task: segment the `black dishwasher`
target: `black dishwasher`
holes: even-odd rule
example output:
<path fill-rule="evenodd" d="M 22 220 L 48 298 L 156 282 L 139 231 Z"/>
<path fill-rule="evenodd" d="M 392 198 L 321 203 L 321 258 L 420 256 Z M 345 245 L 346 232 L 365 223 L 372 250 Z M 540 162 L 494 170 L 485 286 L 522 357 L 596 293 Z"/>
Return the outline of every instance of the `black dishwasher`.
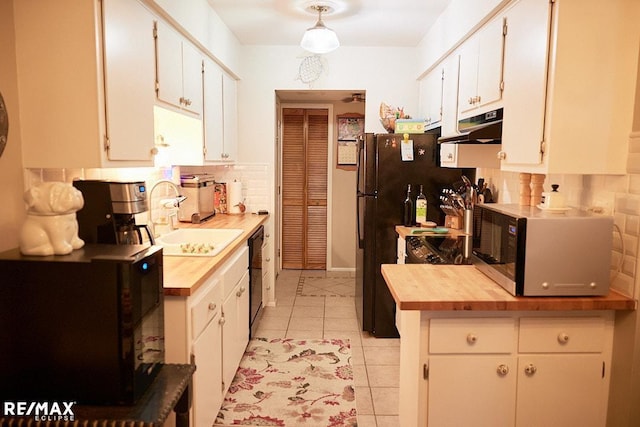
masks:
<path fill-rule="evenodd" d="M 250 303 L 249 317 L 250 339 L 254 336 L 262 306 L 262 248 L 264 240 L 264 227 L 261 225 L 248 240 L 249 252 L 249 272 L 250 284 L 249 305 Z"/>

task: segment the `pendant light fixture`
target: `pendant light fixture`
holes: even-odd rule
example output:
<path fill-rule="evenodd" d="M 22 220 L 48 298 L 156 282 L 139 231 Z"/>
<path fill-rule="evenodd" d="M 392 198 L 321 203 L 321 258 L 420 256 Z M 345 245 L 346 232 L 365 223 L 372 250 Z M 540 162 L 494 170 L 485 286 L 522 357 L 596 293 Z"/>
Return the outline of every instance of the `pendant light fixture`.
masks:
<path fill-rule="evenodd" d="M 306 30 L 300 44 L 302 48 L 313 53 L 321 54 L 330 52 L 338 48 L 340 44 L 337 36 L 335 32 L 324 25 L 321 17 L 322 13 L 330 10 L 328 6 L 320 5 L 313 5 L 309 8 L 318 12 L 318 20 L 314 26 Z"/>

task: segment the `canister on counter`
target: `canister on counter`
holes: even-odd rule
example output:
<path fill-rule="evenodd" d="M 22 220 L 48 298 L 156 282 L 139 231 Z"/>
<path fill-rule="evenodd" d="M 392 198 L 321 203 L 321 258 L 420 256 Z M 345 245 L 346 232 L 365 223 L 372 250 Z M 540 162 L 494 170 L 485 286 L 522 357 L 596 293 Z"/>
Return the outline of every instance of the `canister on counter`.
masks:
<path fill-rule="evenodd" d="M 214 188 L 214 208 L 216 213 L 227 213 L 227 200 L 226 183 L 215 183 Z"/>

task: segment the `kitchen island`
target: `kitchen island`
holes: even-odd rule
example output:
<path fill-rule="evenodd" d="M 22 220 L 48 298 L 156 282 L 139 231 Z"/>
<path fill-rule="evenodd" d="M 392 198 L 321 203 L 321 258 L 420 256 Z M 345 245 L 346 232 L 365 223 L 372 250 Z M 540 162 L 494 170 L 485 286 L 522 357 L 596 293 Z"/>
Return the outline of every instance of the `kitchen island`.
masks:
<path fill-rule="evenodd" d="M 612 353 L 615 310 L 636 310 L 637 302 L 614 291 L 603 297 L 514 297 L 472 266 L 414 264 L 410 265 L 382 265 L 382 274 L 396 302 L 397 309 L 396 322 L 401 337 L 400 364 L 400 426 L 443 426 L 452 425 L 497 426 L 530 426 L 557 425 L 604 426 L 606 421 Z"/>

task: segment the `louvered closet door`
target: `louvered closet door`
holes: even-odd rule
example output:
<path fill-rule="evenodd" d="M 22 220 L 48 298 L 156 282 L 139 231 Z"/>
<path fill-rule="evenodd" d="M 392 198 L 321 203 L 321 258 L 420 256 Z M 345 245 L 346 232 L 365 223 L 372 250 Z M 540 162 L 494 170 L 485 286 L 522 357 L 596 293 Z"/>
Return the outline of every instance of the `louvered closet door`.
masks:
<path fill-rule="evenodd" d="M 283 209 L 282 215 L 283 223 L 282 258 L 283 268 L 308 269 L 326 269 L 327 199 L 328 112 L 320 109 L 283 109 L 282 197 Z"/>

